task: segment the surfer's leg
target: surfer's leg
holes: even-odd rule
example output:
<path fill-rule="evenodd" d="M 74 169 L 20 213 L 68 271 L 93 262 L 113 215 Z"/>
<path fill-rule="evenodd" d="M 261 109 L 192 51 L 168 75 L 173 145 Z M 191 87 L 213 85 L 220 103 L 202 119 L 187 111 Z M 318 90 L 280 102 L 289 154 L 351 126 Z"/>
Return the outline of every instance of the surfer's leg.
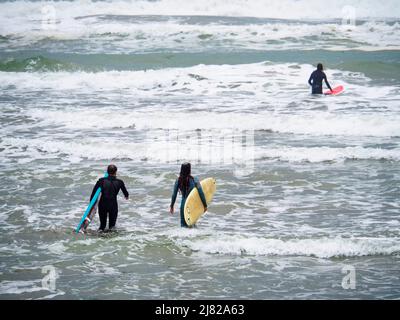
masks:
<path fill-rule="evenodd" d="M 109 211 L 109 228 L 110 230 L 115 227 L 117 219 L 118 213 L 118 206 L 116 205 L 114 206 L 112 206 Z"/>
<path fill-rule="evenodd" d="M 114 228 L 115 226 L 118 214 L 118 206 L 117 202 L 113 203 L 110 203 L 108 210 L 109 216 L 109 228 L 110 230 Z"/>
<path fill-rule="evenodd" d="M 105 231 L 103 230 L 106 228 L 107 216 L 107 209 L 102 206 L 99 206 L 99 213 L 100 225 L 99 230 Z"/>
<path fill-rule="evenodd" d="M 322 85 L 321 87 L 313 88 L 312 90 L 312 94 L 323 94 Z"/>
<path fill-rule="evenodd" d="M 184 210 L 185 200 L 187 200 L 182 197 L 182 199 L 180 209 L 180 213 L 181 227 L 188 227 L 184 218 Z"/>

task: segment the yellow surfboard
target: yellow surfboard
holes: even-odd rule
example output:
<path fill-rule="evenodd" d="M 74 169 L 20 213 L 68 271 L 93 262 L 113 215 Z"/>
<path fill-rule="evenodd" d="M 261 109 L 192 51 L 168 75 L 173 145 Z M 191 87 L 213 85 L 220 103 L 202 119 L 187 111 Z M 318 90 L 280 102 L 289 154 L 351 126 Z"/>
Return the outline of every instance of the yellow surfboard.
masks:
<path fill-rule="evenodd" d="M 204 207 L 197 189 L 195 186 L 190 193 L 185 203 L 184 212 L 184 218 L 188 226 L 191 226 L 195 224 L 199 218 L 203 215 L 204 211 Z M 212 200 L 214 194 L 216 190 L 216 180 L 213 178 L 208 178 L 200 181 L 206 200 L 208 206 Z"/>

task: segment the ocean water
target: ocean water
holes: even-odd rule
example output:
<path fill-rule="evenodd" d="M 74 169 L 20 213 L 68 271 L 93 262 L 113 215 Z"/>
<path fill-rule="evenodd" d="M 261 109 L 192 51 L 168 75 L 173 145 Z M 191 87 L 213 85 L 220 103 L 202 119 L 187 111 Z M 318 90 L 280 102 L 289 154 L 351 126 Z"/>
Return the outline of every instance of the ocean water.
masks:
<path fill-rule="evenodd" d="M 175 0 L 145 1 L 0 1 L 0 245 L 0 299 L 400 299 L 400 9 L 398 1 L 336 1 L 327 11 L 325 2 L 314 0 L 247 1 Z M 86 235 L 72 233 L 88 204 L 92 188 L 109 163 L 115 163 L 132 197 L 129 201 L 119 198 L 118 232 L 99 236 L 97 217 Z M 183 161 L 191 161 L 194 175 L 200 178 L 216 177 L 218 190 L 207 213 L 192 230 L 179 228 L 179 199 L 172 217 L 168 211 L 173 184 Z M 331 85 L 344 85 L 343 95 L 312 97 L 307 81 L 317 62 L 323 62 Z"/>

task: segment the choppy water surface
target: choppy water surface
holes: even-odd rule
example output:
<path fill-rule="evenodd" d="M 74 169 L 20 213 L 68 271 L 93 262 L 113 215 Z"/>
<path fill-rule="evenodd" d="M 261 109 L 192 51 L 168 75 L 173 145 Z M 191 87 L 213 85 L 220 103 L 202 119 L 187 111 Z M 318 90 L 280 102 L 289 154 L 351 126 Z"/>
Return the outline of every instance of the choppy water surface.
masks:
<path fill-rule="evenodd" d="M 156 2 L 136 1 L 105 2 L 101 5 L 87 1 L 57 2 L 0 2 L 0 9 L 0 222 L 0 299 L 314 299 L 400 299 L 399 167 L 400 157 L 399 8 L 395 1 L 357 3 L 358 18 L 355 27 L 341 25 L 344 2 L 321 16 L 317 1 L 310 10 L 309 2 L 286 0 L 272 3 L 267 11 L 263 0 L 252 3 L 237 1 L 223 5 L 216 2 L 175 2 L 164 0 Z M 72 232 L 88 203 L 91 189 L 110 162 L 116 163 L 131 195 L 131 201 L 119 200 L 118 233 L 99 236 L 93 231 L 99 226 L 96 218 L 88 235 L 76 235 Z M 194 176 L 217 178 L 217 192 L 208 212 L 193 230 L 179 228 L 178 207 L 174 216 L 169 215 L 168 208 L 173 184 L 182 161 L 192 161 Z M 307 83 L 308 77 L 318 61 L 324 62 L 331 85 L 345 85 L 345 94 L 334 97 L 311 97 Z M 57 275 L 54 291 L 42 286 L 47 266 L 55 267 Z M 344 290 L 342 283 L 349 267 L 355 270 L 356 289 Z M 56 28 L 44 28 L 42 18 L 52 8 L 56 11 Z"/>

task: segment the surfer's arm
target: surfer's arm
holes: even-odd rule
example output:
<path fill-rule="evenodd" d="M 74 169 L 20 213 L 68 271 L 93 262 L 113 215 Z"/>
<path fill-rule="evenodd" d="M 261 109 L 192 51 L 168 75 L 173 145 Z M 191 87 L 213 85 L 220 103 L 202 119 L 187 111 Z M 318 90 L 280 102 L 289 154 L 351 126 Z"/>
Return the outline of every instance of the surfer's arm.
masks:
<path fill-rule="evenodd" d="M 332 91 L 332 89 L 327 79 L 326 74 L 324 77 L 324 80 L 328 88 Z"/>
<path fill-rule="evenodd" d="M 172 195 L 170 207 L 172 208 L 174 205 L 177 197 L 179 182 L 178 184 L 178 180 L 177 179 L 174 185 L 173 192 L 173 194 Z"/>
<path fill-rule="evenodd" d="M 100 189 L 101 187 L 101 180 L 99 179 L 95 185 L 92 191 L 91 198 L 90 196 L 90 201 L 92 200 L 95 194 L 99 187 Z"/>
<path fill-rule="evenodd" d="M 309 85 L 312 86 L 313 85 L 312 82 L 313 77 L 314 73 L 312 73 L 308 81 Z"/>
<path fill-rule="evenodd" d="M 195 180 L 195 185 L 198 190 L 200 198 L 202 202 L 205 209 L 206 211 L 207 209 L 207 204 L 205 196 L 202 188 L 200 183 L 198 179 Z"/>
<path fill-rule="evenodd" d="M 127 190 L 123 181 L 121 179 L 121 189 L 126 199 L 127 199 L 129 198 L 129 194 Z"/>

